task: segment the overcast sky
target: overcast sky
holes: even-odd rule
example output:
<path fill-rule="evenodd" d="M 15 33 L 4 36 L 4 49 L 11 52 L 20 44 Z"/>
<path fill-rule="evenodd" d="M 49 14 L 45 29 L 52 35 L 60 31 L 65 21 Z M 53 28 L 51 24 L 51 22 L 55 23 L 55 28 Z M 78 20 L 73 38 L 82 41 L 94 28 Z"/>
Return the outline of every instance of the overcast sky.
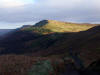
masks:
<path fill-rule="evenodd" d="M 25 24 L 25 25 L 28 24 L 33 24 L 41 20 L 46 19 L 58 20 L 62 21 L 71 22 L 77 22 L 81 23 L 79 22 L 90 23 L 100 23 L 100 0 L 0 0 L 0 28 L 14 28 L 19 27 Z"/>

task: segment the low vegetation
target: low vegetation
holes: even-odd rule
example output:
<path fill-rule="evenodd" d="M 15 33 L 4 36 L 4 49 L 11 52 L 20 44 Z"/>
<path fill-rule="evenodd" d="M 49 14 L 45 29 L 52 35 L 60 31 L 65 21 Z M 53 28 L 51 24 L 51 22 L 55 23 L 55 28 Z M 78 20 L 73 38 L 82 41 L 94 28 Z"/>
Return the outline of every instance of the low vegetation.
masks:
<path fill-rule="evenodd" d="M 70 73 L 66 70 L 71 70 L 72 74 L 73 73 L 72 71 L 73 69 L 76 73 L 77 71 L 80 73 L 79 71 L 84 69 L 84 71 L 81 71 L 83 75 L 87 75 L 85 74 L 84 74 L 86 67 L 96 60 L 100 59 L 100 26 L 96 26 L 92 24 L 83 24 L 69 23 L 56 21 L 50 20 L 43 20 L 35 25 L 35 26 L 24 27 L 16 30 L 6 37 L 4 39 L 0 40 L 0 75 L 57 75 L 61 74 L 62 75 L 67 72 Z M 83 65 L 84 63 L 85 68 L 80 69 L 74 65 L 77 65 L 74 60 L 70 54 L 70 50 L 71 51 L 73 55 L 74 52 L 74 55 L 79 56 L 80 60 L 82 60 Z M 100 68 L 96 66 L 95 67 L 96 70 Z M 94 69 L 94 65 L 92 68 Z M 65 59 L 66 57 L 67 61 Z M 90 75 L 89 73 L 88 75 Z M 15 55 L 12 55 L 13 54 Z M 68 67 L 69 66 L 71 67 Z"/>
<path fill-rule="evenodd" d="M 24 31 L 36 32 L 40 34 L 47 34 L 53 32 L 51 30 L 39 27 L 30 27 L 23 30 L 26 30 Z"/>

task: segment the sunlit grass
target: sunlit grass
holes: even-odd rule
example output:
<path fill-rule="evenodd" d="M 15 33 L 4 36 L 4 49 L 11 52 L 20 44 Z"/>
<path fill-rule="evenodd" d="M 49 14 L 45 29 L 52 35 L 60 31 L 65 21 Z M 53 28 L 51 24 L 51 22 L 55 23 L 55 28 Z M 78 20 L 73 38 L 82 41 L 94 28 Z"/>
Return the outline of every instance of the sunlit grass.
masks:
<path fill-rule="evenodd" d="M 47 22 L 49 23 L 45 25 L 44 24 L 43 28 L 52 30 L 54 32 L 75 32 L 84 31 L 89 29 L 93 27 L 92 25 L 88 25 L 82 24 L 83 25 L 79 24 L 69 23 L 54 21 L 51 20 Z"/>

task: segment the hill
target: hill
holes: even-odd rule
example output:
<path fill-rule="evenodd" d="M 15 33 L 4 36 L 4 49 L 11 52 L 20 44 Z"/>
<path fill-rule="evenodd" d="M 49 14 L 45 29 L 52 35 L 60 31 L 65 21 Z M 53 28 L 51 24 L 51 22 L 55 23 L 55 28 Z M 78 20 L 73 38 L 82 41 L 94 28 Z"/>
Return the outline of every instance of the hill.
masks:
<path fill-rule="evenodd" d="M 86 30 L 94 26 L 95 25 L 90 24 L 92 25 L 86 24 L 81 24 L 73 23 L 63 22 L 52 20 L 43 20 L 37 23 L 32 27 L 30 27 L 24 30 L 36 30 L 38 32 L 39 30 L 39 32 L 44 32 L 42 31 L 43 29 L 45 34 L 46 31 L 47 32 L 77 32 Z"/>
<path fill-rule="evenodd" d="M 28 26 L 30 25 L 24 26 L 15 30 L 11 33 L 1 40 L 0 41 L 0 70 L 0 74 L 5 75 L 41 75 L 39 74 L 46 75 L 64 75 L 68 74 L 72 75 L 76 74 L 83 75 L 99 75 L 100 73 L 100 67 L 98 63 L 99 63 L 100 57 L 100 26 L 95 24 L 82 24 L 68 23 L 50 20 L 43 20 L 33 26 Z"/>
<path fill-rule="evenodd" d="M 16 30 L 11 34 L 5 38 L 5 39 L 1 41 L 0 46 L 0 54 L 26 54 L 36 56 L 62 56 L 66 55 L 65 56 L 69 55 L 69 51 L 72 50 L 74 54 L 75 53 L 79 53 L 78 54 L 84 61 L 88 61 L 86 63 L 93 61 L 94 61 L 94 58 L 97 58 L 97 60 L 100 56 L 99 45 L 100 45 L 99 41 L 100 41 L 99 39 L 100 35 L 99 37 L 100 29 L 99 31 L 100 26 L 98 26 L 91 24 L 86 24 L 88 25 L 81 24 L 69 23 L 56 21 L 48 20 L 44 20 L 37 23 L 34 26 L 22 28 Z M 98 45 L 95 45 L 96 44 Z"/>

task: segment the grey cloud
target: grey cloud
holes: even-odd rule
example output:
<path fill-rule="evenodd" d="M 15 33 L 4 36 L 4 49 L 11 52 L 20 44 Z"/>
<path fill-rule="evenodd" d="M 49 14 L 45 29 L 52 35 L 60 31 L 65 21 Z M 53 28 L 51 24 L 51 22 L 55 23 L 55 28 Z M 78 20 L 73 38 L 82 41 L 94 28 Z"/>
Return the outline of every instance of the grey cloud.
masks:
<path fill-rule="evenodd" d="M 35 22 L 39 20 L 46 19 L 51 19 L 69 21 L 85 22 L 95 22 L 99 21 L 100 17 L 100 12 L 99 8 L 97 9 L 96 9 L 97 7 L 94 3 L 93 5 L 93 0 L 73 0 L 75 1 L 71 0 L 60 0 L 62 1 L 54 0 L 36 0 L 38 1 L 34 4 L 31 4 L 18 7 L 14 8 L 13 7 L 11 8 L 0 8 L 0 21 L 12 23 L 19 23 L 26 22 L 30 22 L 34 21 Z M 71 2 L 75 2 L 76 3 L 71 3 Z"/>

